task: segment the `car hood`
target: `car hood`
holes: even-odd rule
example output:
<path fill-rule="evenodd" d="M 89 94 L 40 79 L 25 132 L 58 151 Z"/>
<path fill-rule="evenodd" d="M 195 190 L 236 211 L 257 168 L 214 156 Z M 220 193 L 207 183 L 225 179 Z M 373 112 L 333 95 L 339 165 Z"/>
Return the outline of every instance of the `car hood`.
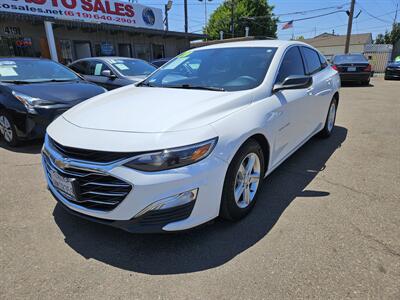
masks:
<path fill-rule="evenodd" d="M 52 101 L 57 103 L 68 104 L 74 105 L 74 104 L 105 92 L 103 88 L 98 86 L 94 84 L 83 81 L 74 81 L 70 82 L 62 82 L 44 83 L 22 84 L 18 85 L 14 84 L 9 87 L 14 91 L 19 92 L 30 96 L 40 98 L 40 99 Z"/>
<path fill-rule="evenodd" d="M 252 97 L 250 91 L 227 92 L 147 87 L 128 86 L 99 96 L 78 105 L 66 112 L 63 116 L 66 120 L 75 125 L 83 128 L 114 131 L 151 133 L 186 130 L 196 128 L 210 124 L 238 110 L 251 103 Z"/>
<path fill-rule="evenodd" d="M 400 68 L 400 63 L 389 63 L 387 66 L 387 67 L 394 68 Z"/>

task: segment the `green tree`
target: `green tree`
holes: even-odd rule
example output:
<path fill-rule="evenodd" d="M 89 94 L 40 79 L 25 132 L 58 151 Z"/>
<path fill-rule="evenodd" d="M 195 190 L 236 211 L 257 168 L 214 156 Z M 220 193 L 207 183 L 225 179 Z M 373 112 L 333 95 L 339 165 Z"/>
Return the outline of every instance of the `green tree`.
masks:
<path fill-rule="evenodd" d="M 375 44 L 390 44 L 394 45 L 400 38 L 400 23 L 395 23 L 397 24 L 394 24 L 391 31 L 390 32 L 386 31 L 385 34 L 378 34 L 375 40 Z"/>
<path fill-rule="evenodd" d="M 259 36 L 276 37 L 277 27 L 277 18 L 274 17 L 272 12 L 273 6 L 268 4 L 267 0 L 225 0 L 212 14 L 206 27 L 203 32 L 208 35 L 210 39 L 219 39 L 219 35 L 220 31 L 223 31 L 225 37 L 231 37 L 231 26 L 232 6 L 233 4 L 233 16 L 235 37 L 240 37 L 245 36 L 245 27 L 249 26 L 249 35 L 254 36 Z"/>

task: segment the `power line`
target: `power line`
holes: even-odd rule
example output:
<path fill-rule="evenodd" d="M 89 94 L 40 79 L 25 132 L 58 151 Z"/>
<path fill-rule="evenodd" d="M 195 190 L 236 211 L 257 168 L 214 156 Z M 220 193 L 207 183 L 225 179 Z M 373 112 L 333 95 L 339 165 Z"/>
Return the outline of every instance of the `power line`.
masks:
<path fill-rule="evenodd" d="M 380 18 L 376 16 L 375 16 L 366 10 L 362 5 L 357 2 L 358 4 L 365 12 L 366 13 L 371 17 L 382 22 L 387 23 L 392 23 L 392 21 L 385 20 Z M 396 8 L 395 12 L 399 11 Z"/>
<path fill-rule="evenodd" d="M 335 14 L 341 12 L 347 12 L 344 10 L 339 10 L 332 12 L 319 15 L 303 18 L 290 20 L 284 21 L 278 21 L 278 23 L 286 23 L 291 21 L 295 22 L 296 21 L 301 21 L 311 19 L 317 18 L 329 15 Z"/>
<path fill-rule="evenodd" d="M 332 6 L 315 9 L 302 11 L 293 12 L 289 13 L 279 14 L 273 14 L 276 16 L 284 16 L 300 14 L 302 15 L 313 12 L 326 10 L 336 8 L 336 9 L 340 9 L 343 8 L 344 5 L 348 4 L 347 2 L 341 5 Z"/>

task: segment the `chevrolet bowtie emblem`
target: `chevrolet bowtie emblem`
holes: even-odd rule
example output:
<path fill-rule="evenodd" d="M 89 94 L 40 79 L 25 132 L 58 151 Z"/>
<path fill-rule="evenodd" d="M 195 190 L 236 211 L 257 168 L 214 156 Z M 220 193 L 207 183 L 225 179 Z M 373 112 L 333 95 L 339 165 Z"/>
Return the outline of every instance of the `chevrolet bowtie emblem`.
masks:
<path fill-rule="evenodd" d="M 69 159 L 67 158 L 63 158 L 62 160 L 56 159 L 54 161 L 55 165 L 59 168 L 61 169 L 65 169 L 65 168 L 69 167 Z"/>

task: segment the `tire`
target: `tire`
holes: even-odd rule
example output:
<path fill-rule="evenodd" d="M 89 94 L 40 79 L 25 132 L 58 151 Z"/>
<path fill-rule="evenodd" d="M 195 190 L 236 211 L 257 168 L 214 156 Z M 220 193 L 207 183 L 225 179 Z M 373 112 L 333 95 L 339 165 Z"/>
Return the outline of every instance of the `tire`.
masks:
<path fill-rule="evenodd" d="M 12 147 L 16 147 L 19 143 L 19 140 L 17 136 L 15 126 L 12 118 L 11 118 L 9 114 L 4 111 L 0 111 L 0 135 L 4 140 L 8 146 Z"/>
<path fill-rule="evenodd" d="M 259 188 L 265 173 L 265 164 L 263 150 L 257 141 L 250 139 L 238 150 L 228 168 L 224 184 L 220 210 L 220 216 L 225 219 L 237 221 L 245 217 L 252 209 L 256 201 Z M 254 175 L 252 176 L 246 175 L 244 166 L 254 160 L 254 163 L 250 173 Z M 236 193 L 239 197 L 235 196 L 235 191 L 241 191 L 240 185 L 243 189 L 243 193 Z M 253 181 L 249 180 L 253 177 Z M 257 178 L 257 172 L 258 174 L 258 181 Z"/>
<path fill-rule="evenodd" d="M 365 80 L 367 81 L 363 81 L 360 83 L 364 86 L 369 86 L 370 82 L 370 80 Z"/>
<path fill-rule="evenodd" d="M 320 131 L 319 136 L 319 137 L 324 138 L 328 138 L 332 133 L 334 129 L 336 117 L 337 108 L 338 104 L 338 100 L 335 98 L 333 98 L 329 106 L 329 107 L 325 123 L 324 128 Z M 334 116 L 330 115 L 331 113 L 331 109 L 334 104 Z"/>

